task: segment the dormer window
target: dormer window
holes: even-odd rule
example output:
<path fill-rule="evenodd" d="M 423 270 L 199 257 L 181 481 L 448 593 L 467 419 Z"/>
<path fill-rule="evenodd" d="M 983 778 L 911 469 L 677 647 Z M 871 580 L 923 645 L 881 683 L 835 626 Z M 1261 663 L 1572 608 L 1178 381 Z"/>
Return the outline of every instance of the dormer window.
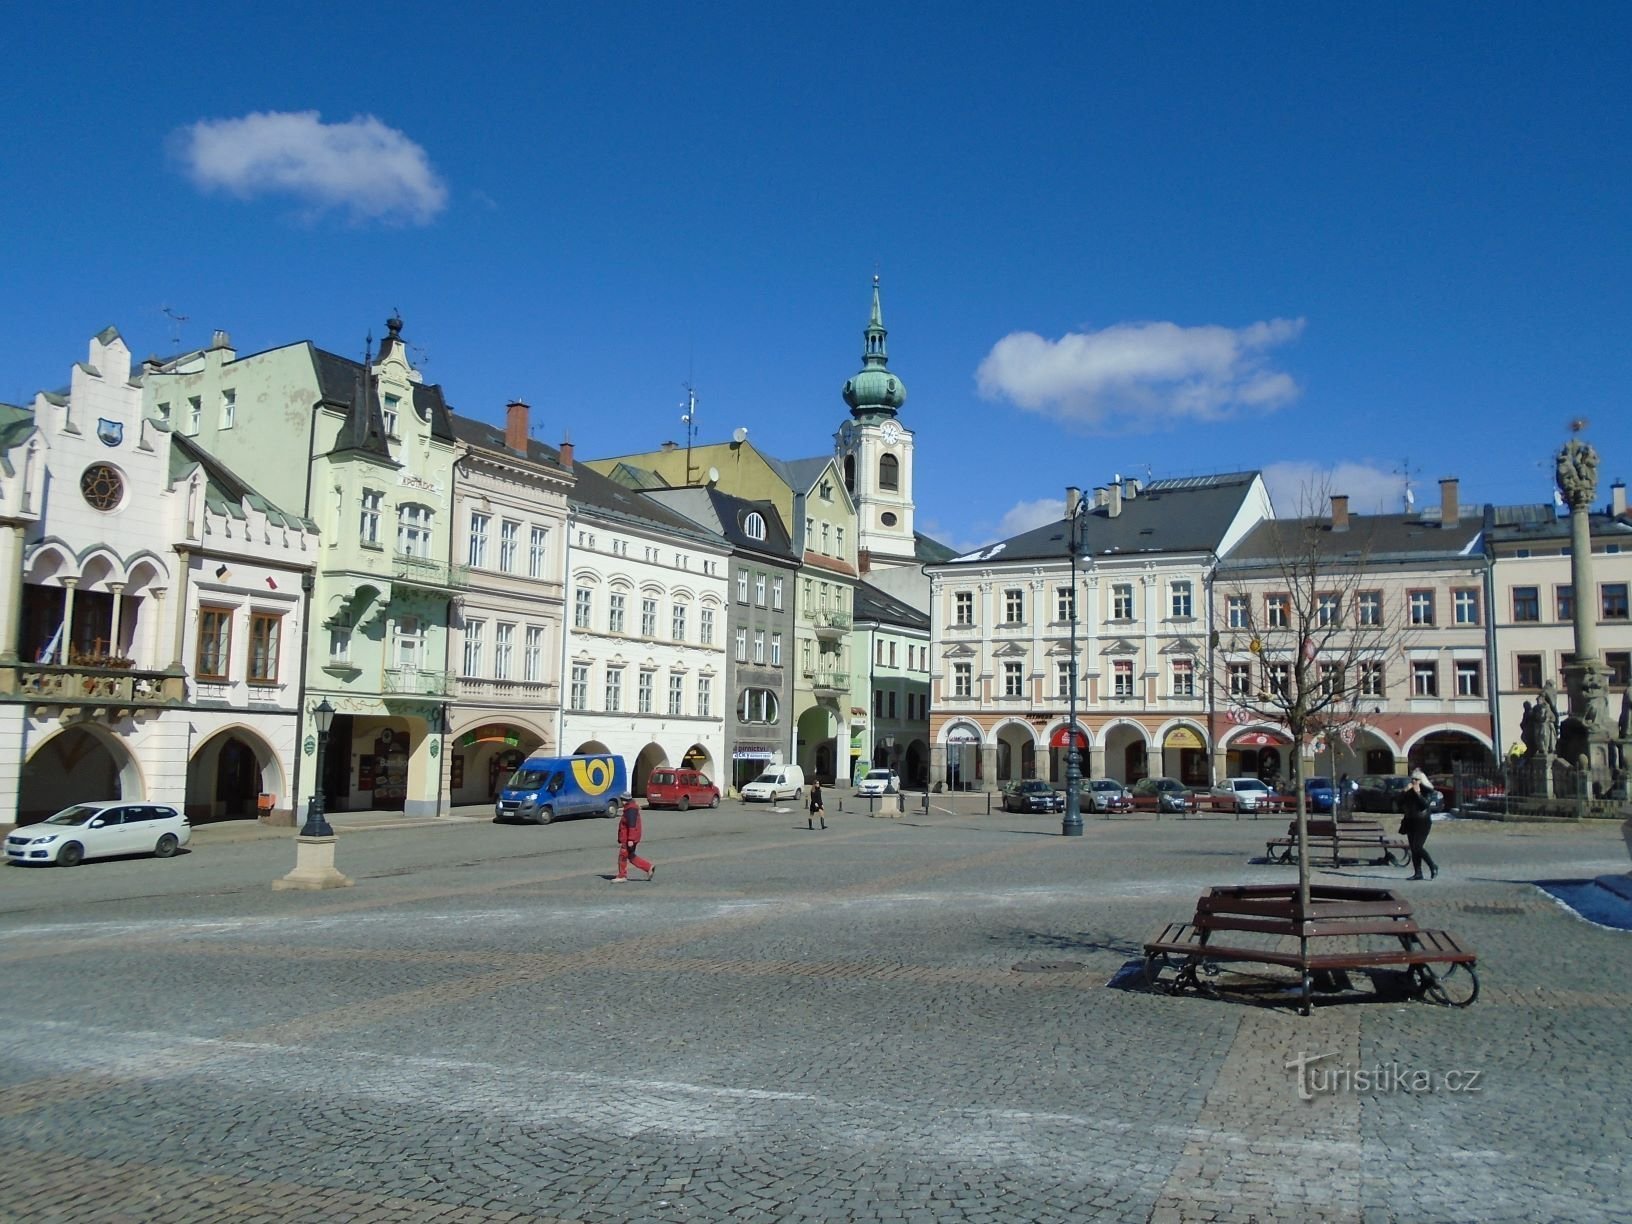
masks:
<path fill-rule="evenodd" d="M 744 533 L 748 538 L 761 541 L 766 538 L 766 525 L 763 516 L 756 512 L 751 512 L 746 515 L 744 522 Z"/>

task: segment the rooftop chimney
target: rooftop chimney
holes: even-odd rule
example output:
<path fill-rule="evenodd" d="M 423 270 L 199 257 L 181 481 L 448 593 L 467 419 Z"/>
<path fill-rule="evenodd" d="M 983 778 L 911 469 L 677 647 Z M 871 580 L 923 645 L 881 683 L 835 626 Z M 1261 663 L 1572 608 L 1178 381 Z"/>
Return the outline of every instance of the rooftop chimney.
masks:
<path fill-rule="evenodd" d="M 1349 528 L 1349 499 L 1347 495 L 1332 494 L 1330 498 L 1331 512 L 1331 531 L 1336 532 L 1346 532 Z"/>
<path fill-rule="evenodd" d="M 507 406 L 505 437 L 505 447 L 518 454 L 525 456 L 527 452 L 529 427 L 529 405 L 519 400 L 512 400 Z"/>
<path fill-rule="evenodd" d="M 1122 494 L 1125 499 L 1132 500 L 1137 496 L 1141 488 L 1140 482 L 1135 477 L 1127 477 L 1122 482 Z"/>
<path fill-rule="evenodd" d="M 559 446 L 559 465 L 568 470 L 572 469 L 574 461 L 573 454 L 573 443 L 569 440 L 563 440 Z"/>
<path fill-rule="evenodd" d="M 1440 524 L 1442 528 L 1455 526 L 1458 521 L 1459 512 L 1458 501 L 1458 478 L 1442 478 L 1440 482 L 1441 496 L 1441 509 Z"/>
<path fill-rule="evenodd" d="M 1108 517 L 1118 517 L 1122 510 L 1123 488 L 1122 483 L 1114 483 L 1107 487 L 1107 499 L 1106 504 Z"/>
<path fill-rule="evenodd" d="M 227 349 L 231 348 L 230 336 L 228 332 L 224 330 L 217 329 L 213 331 L 211 349 Z"/>
<path fill-rule="evenodd" d="M 1626 484 L 1618 478 L 1610 487 L 1610 513 L 1616 517 L 1626 517 L 1627 513 Z"/>
<path fill-rule="evenodd" d="M 1081 488 L 1074 486 L 1068 486 L 1066 490 L 1066 518 L 1074 517 L 1081 502 Z"/>

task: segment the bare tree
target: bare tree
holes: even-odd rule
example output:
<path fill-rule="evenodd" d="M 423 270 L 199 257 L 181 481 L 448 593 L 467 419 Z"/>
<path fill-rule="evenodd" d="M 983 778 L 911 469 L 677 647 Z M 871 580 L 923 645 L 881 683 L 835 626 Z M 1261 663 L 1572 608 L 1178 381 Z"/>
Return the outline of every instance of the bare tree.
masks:
<path fill-rule="evenodd" d="M 1411 636 L 1397 586 L 1373 560 L 1373 524 L 1364 518 L 1350 522 L 1346 502 L 1322 487 L 1304 489 L 1298 517 L 1264 520 L 1220 562 L 1214 585 L 1216 639 L 1207 669 L 1214 702 L 1232 708 L 1240 719 L 1263 722 L 1283 730 L 1291 744 L 1301 907 L 1309 903 L 1307 800 L 1302 773 L 1304 747 L 1319 735 L 1352 738 L 1384 700 L 1388 664 L 1398 665 Z M 1321 513 L 1329 500 L 1331 515 Z"/>

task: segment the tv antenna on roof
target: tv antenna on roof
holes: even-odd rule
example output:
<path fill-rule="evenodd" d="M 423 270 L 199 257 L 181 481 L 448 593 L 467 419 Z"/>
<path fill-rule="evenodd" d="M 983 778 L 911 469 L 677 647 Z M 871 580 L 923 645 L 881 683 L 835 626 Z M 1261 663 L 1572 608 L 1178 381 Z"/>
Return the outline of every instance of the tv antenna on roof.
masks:
<path fill-rule="evenodd" d="M 1402 496 L 1404 513 L 1409 514 L 1413 511 L 1415 499 L 1412 483 L 1412 468 L 1408 458 L 1401 461 L 1401 467 L 1395 472 L 1403 478 L 1403 492 Z"/>
<path fill-rule="evenodd" d="M 684 385 L 687 392 L 687 399 L 681 406 L 686 410 L 680 418 L 685 427 L 686 447 L 686 461 L 685 484 L 691 486 L 693 474 L 691 455 L 697 428 L 697 407 L 694 387 L 689 382 Z"/>
<path fill-rule="evenodd" d="M 162 313 L 172 321 L 171 333 L 171 345 L 173 349 L 179 349 L 181 341 L 181 324 L 189 321 L 190 316 L 179 314 L 166 305 L 160 308 Z"/>

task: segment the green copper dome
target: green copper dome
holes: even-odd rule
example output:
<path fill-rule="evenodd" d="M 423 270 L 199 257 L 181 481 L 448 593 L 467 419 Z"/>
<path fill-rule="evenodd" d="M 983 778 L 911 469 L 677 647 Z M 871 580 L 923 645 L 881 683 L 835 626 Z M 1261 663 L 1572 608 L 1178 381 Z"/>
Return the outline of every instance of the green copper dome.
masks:
<path fill-rule="evenodd" d="M 883 414 L 894 415 L 904 404 L 907 392 L 903 382 L 887 368 L 886 332 L 882 324 L 878 278 L 874 276 L 871 321 L 864 333 L 864 368 L 845 383 L 842 394 L 854 417 Z"/>

